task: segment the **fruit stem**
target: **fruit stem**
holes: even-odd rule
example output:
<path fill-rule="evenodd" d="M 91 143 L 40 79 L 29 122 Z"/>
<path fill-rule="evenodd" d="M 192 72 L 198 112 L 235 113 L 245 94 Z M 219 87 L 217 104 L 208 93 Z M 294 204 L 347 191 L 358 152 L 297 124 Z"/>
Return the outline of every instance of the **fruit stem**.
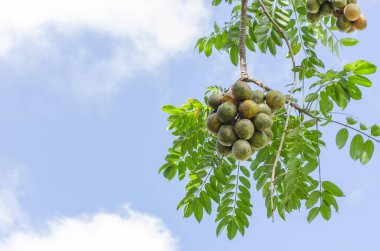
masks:
<path fill-rule="evenodd" d="M 240 62 L 241 80 L 246 80 L 248 77 L 247 69 L 246 50 L 246 29 L 247 9 L 247 4 L 248 0 L 241 0 L 241 20 L 240 27 L 239 46 Z"/>

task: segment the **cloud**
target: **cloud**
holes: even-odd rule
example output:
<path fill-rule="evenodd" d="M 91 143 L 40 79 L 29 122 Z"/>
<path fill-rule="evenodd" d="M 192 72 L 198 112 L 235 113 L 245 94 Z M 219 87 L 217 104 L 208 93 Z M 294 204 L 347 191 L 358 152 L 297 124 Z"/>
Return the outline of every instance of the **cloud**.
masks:
<path fill-rule="evenodd" d="M 62 218 L 53 220 L 48 223 L 48 229 L 44 231 L 32 230 L 25 232 L 16 232 L 0 242 L 0 251 L 66 251 L 81 250 L 102 251 L 106 250 L 119 251 L 173 251 L 177 250 L 177 241 L 159 218 L 129 209 L 127 209 L 127 215 L 123 216 L 118 214 L 102 213 L 91 215 L 84 215 L 73 218 Z"/>
<path fill-rule="evenodd" d="M 163 64 L 185 50 L 193 47 L 195 40 L 202 32 L 202 28 L 208 20 L 209 12 L 203 0 L 146 0 L 142 1 L 126 0 L 37 0 L 33 1 L 25 0 L 12 0 L 2 4 L 0 12 L 0 61 L 13 69 L 23 69 L 19 74 L 31 77 L 34 73 L 51 75 L 43 79 L 51 85 L 65 83 L 63 90 L 69 87 L 70 91 L 84 99 L 118 93 L 123 80 L 132 76 L 145 76 L 155 71 Z M 44 68 L 47 72 L 38 72 Z"/>
<path fill-rule="evenodd" d="M 360 200 L 362 197 L 362 192 L 361 190 L 357 190 L 355 191 L 354 191 L 347 196 L 346 200 L 348 205 L 350 205 L 350 206 L 355 204 L 360 201 Z"/>
<path fill-rule="evenodd" d="M 6 163 L 6 165 L 2 159 L 0 161 L 0 234 L 12 230 L 13 228 L 22 226 L 25 222 L 25 217 L 23 211 L 19 202 L 19 198 L 22 194 L 19 188 L 20 184 L 25 180 L 21 174 L 20 167 L 13 164 Z"/>

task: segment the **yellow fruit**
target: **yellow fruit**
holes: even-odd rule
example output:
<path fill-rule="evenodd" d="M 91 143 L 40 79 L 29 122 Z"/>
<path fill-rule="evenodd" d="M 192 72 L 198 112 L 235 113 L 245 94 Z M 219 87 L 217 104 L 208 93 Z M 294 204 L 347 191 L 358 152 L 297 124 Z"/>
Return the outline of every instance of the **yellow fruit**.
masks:
<path fill-rule="evenodd" d="M 361 17 L 355 21 L 353 23 L 353 27 L 358 30 L 364 30 L 367 26 L 367 20 L 365 16 L 363 15 L 361 15 Z"/>
<path fill-rule="evenodd" d="M 281 92 L 277 91 L 269 91 L 267 95 L 266 96 L 266 104 L 272 109 L 279 109 L 283 107 L 285 103 L 285 98 L 283 94 Z"/>
<path fill-rule="evenodd" d="M 352 4 L 348 4 L 344 9 L 344 14 L 346 18 L 350 21 L 355 21 L 360 18 L 361 14 L 361 12 L 360 7 L 356 4 L 350 3 Z"/>
<path fill-rule="evenodd" d="M 252 118 L 259 112 L 259 108 L 257 104 L 254 101 L 250 100 L 244 100 L 239 106 L 239 110 L 238 108 L 239 114 L 242 118 Z"/>

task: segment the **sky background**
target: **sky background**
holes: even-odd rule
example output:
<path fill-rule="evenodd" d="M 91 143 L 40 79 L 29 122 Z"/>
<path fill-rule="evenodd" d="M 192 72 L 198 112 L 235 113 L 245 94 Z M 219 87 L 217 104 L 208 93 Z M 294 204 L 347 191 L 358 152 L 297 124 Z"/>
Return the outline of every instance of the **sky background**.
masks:
<path fill-rule="evenodd" d="M 144 1 L 120 0 L 55 0 L 3 1 L 0 12 L 0 251 L 136 250 L 183 251 L 276 249 L 293 250 L 380 250 L 379 177 L 380 150 L 377 146 L 372 161 L 364 166 L 350 159 L 347 147 L 339 151 L 335 145 L 335 135 L 339 128 L 333 125 L 323 129 L 328 148 L 322 151 L 322 179 L 332 180 L 344 190 L 346 197 L 339 199 L 340 211 L 328 223 L 319 217 L 310 225 L 306 220 L 307 213 L 304 209 L 287 216 L 287 222 L 276 219 L 275 224 L 268 219 L 260 194 L 254 192 L 251 225 L 245 236 L 229 241 L 224 234 L 217 239 L 213 217 L 205 217 L 200 225 L 193 219 L 183 219 L 181 211 L 176 211 L 177 202 L 183 197 L 185 182 L 168 182 L 157 172 L 173 139 L 166 129 L 166 116 L 159 108 L 166 104 L 180 105 L 191 97 L 202 99 L 206 86 L 214 84 L 229 86 L 239 77 L 238 69 L 233 67 L 226 55 L 214 53 L 209 59 L 193 50 L 197 38 L 210 33 L 214 20 L 220 21 L 229 19 L 229 7 L 211 8 L 211 1 L 193 0 L 148 0 Z M 377 11 L 380 7 L 379 0 L 362 0 L 359 4 L 370 22 L 367 30 L 352 34 L 362 42 L 356 47 L 343 49 L 341 59 L 336 59 L 324 48 L 319 48 L 327 66 L 340 70 L 345 63 L 360 59 L 368 60 L 379 65 Z M 291 82 L 290 62 L 283 58 L 285 50 L 275 59 L 270 55 L 248 54 L 249 73 L 274 88 L 286 91 L 282 87 Z M 369 89 L 362 89 L 364 102 L 353 102 L 346 112 L 356 114 L 358 119 L 370 125 L 380 122 L 380 107 L 378 103 L 380 88 L 380 73 L 371 76 L 374 86 Z"/>

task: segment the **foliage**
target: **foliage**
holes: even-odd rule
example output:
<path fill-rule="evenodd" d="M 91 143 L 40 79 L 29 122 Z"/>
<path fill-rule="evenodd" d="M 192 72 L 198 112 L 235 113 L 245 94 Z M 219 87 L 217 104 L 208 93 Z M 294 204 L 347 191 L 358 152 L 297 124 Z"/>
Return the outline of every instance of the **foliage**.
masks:
<path fill-rule="evenodd" d="M 297 73 L 298 81 L 302 81 L 302 86 L 293 91 L 302 95 L 302 107 L 289 115 L 289 125 L 284 133 L 287 110 L 283 109 L 277 112 L 272 129 L 274 136 L 273 142 L 257 152 L 248 162 L 240 163 L 231 158 L 224 158 L 216 154 L 215 149 L 216 138 L 206 130 L 205 119 L 212 111 L 207 105 L 207 96 L 212 92 L 227 90 L 219 86 L 209 87 L 206 92 L 204 102 L 194 99 L 188 100 L 184 105 L 177 107 L 169 105 L 163 107 L 163 111 L 169 114 L 168 121 L 168 128 L 175 138 L 165 159 L 166 163 L 159 170 L 169 180 L 176 177 L 187 182 L 185 195 L 178 205 L 178 209 L 183 209 L 184 217 L 194 216 L 199 223 L 205 214 L 211 214 L 214 207 L 217 236 L 226 228 L 228 238 L 233 239 L 238 232 L 243 235 L 249 226 L 252 213 L 251 191 L 252 187 L 261 192 L 264 199 L 268 217 L 273 217 L 275 213 L 285 220 L 286 214 L 304 207 L 310 211 L 306 221 L 310 222 L 319 215 L 329 221 L 333 211 L 339 212 L 337 198 L 344 196 L 343 191 L 334 183 L 320 178 L 320 149 L 326 146 L 320 127 L 336 124 L 342 127 L 336 134 L 336 144 L 339 149 L 344 148 L 351 137 L 349 147 L 349 156 L 365 165 L 371 158 L 374 151 L 374 141 L 379 142 L 380 126 L 376 125 L 368 126 L 348 116 L 345 122 L 335 120 L 336 110 L 344 111 L 352 101 L 362 100 L 362 89 L 372 87 L 372 81 L 365 76 L 376 72 L 376 66 L 368 61 L 360 60 L 346 64 L 342 70 L 325 69 L 325 64 L 316 51 L 318 45 L 325 46 L 338 57 L 341 46 L 354 46 L 360 42 L 353 38 L 338 39 L 334 34 L 335 26 L 334 19 L 326 16 L 320 23 L 312 24 L 306 21 L 305 1 L 301 0 L 265 0 L 263 3 L 273 19 L 285 33 L 285 38 L 264 13 L 258 1 L 252 1 L 248 7 L 246 46 L 251 52 L 276 55 L 281 47 L 286 46 L 285 39 L 289 41 L 293 54 L 299 54 L 300 64 L 291 70 Z M 227 53 L 233 65 L 239 65 L 240 2 L 229 0 L 213 0 L 212 5 L 217 6 L 224 2 L 233 6 L 230 20 L 222 27 L 215 23 L 214 30 L 209 36 L 200 38 L 195 45 L 198 51 L 209 57 L 215 50 Z M 273 168 L 279 150 L 279 163 Z M 282 135 L 284 135 L 284 144 L 280 149 Z"/>

